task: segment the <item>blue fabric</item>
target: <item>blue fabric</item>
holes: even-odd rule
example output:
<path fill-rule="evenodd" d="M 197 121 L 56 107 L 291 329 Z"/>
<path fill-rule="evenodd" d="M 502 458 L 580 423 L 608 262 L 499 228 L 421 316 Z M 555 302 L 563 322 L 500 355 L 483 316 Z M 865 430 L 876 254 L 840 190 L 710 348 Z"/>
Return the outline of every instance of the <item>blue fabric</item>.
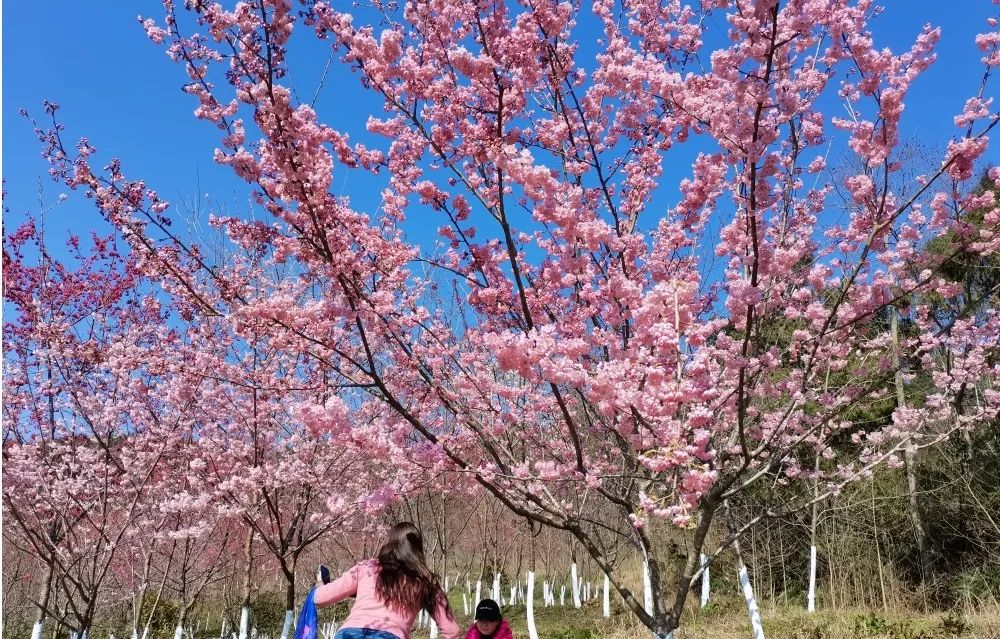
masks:
<path fill-rule="evenodd" d="M 394 634 L 385 631 L 367 628 L 342 628 L 336 634 L 334 639 L 401 639 Z"/>
<path fill-rule="evenodd" d="M 295 629 L 294 639 L 316 639 L 318 627 L 318 613 L 314 601 L 315 587 L 308 592 L 302 606 Z"/>

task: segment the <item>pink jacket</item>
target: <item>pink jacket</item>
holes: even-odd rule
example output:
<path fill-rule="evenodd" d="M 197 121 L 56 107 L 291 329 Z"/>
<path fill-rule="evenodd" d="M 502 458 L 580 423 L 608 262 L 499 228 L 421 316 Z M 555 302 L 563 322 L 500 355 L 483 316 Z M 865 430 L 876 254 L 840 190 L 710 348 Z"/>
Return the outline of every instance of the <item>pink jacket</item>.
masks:
<path fill-rule="evenodd" d="M 487 637 L 480 633 L 474 623 L 467 632 L 465 639 L 513 639 L 513 635 L 507 620 L 503 619 L 495 632 L 491 636 Z"/>
<path fill-rule="evenodd" d="M 357 597 L 349 615 L 340 626 L 344 628 L 364 628 L 378 630 L 393 634 L 402 639 L 410 639 L 410 631 L 419 611 L 416 609 L 401 613 L 387 606 L 375 591 L 378 572 L 380 568 L 377 560 L 367 560 L 357 564 L 335 580 L 316 589 L 313 600 L 318 608 L 326 607 L 352 596 Z M 432 613 L 432 617 L 437 625 L 444 639 L 461 639 L 461 630 L 452 617 L 443 593 L 439 593 L 438 605 Z"/>

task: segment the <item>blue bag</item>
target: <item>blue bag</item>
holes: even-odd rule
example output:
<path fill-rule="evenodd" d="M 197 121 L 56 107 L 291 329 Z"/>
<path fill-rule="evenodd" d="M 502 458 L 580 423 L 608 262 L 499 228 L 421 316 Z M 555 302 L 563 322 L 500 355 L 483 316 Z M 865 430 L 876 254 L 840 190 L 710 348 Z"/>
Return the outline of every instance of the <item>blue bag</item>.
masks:
<path fill-rule="evenodd" d="M 316 639 L 318 628 L 318 613 L 314 601 L 315 587 L 308 592 L 303 604 L 296 625 L 294 635 L 294 639 Z"/>

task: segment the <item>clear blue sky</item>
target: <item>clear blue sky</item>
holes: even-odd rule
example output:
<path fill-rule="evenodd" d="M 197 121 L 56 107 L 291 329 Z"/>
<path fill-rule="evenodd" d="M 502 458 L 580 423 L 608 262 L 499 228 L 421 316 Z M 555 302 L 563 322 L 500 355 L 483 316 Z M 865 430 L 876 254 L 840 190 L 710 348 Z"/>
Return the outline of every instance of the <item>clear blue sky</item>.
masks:
<path fill-rule="evenodd" d="M 3 3 L 3 172 L 11 214 L 4 219 L 5 231 L 23 219 L 24 212 L 38 211 L 37 194 L 40 179 L 47 204 L 53 204 L 62 189 L 48 180 L 30 125 L 17 114 L 23 106 L 40 118 L 43 98 L 60 103 L 69 141 L 84 135 L 100 150 L 99 158 L 120 157 L 130 177 L 143 177 L 168 200 L 204 203 L 206 192 L 233 212 L 246 208 L 246 187 L 210 159 L 218 137 L 209 124 L 193 119 L 194 99 L 180 91 L 184 71 L 165 57 L 163 49 L 149 42 L 136 19 L 138 13 L 160 18 L 161 4 L 150 0 L 135 3 L 118 0 L 95 2 L 56 1 L 35 3 L 20 0 Z M 905 49 L 926 21 L 943 29 L 938 61 L 918 82 L 908 98 L 903 133 L 941 148 L 955 132 L 951 119 L 978 84 L 983 69 L 972 40 L 994 7 L 989 0 L 887 0 L 888 9 L 873 25 L 877 42 L 898 51 Z M 328 79 L 317 106 L 323 119 L 358 136 L 369 113 L 381 107 L 373 96 L 363 94 L 355 78 L 334 63 L 337 75 Z M 327 45 L 304 33 L 300 40 L 309 42 L 292 51 L 293 80 L 302 100 L 310 100 L 328 57 Z M 86 201 L 75 197 L 46 214 L 51 231 L 71 228 L 79 233 L 101 226 L 98 216 Z M 375 181 L 355 170 L 346 184 L 337 181 L 360 209 L 377 206 Z M 674 194 L 678 180 L 690 174 L 690 167 L 673 164 L 665 182 Z"/>

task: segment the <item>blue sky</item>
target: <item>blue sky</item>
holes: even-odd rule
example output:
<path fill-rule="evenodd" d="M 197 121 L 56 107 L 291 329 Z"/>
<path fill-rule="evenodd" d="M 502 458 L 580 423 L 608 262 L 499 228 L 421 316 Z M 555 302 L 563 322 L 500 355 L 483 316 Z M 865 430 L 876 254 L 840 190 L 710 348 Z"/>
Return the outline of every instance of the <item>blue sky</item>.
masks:
<path fill-rule="evenodd" d="M 224 167 L 216 166 L 210 157 L 219 137 L 210 125 L 191 116 L 195 103 L 179 89 L 185 79 L 181 67 L 169 61 L 161 48 L 149 42 L 136 19 L 138 13 L 160 18 L 160 2 L 113 2 L 6 2 L 3 7 L 3 173 L 7 188 L 5 230 L 23 220 L 25 212 L 38 212 L 39 182 L 46 207 L 55 203 L 63 189 L 49 180 L 30 125 L 17 114 L 22 106 L 41 118 L 41 100 L 49 99 L 62 105 L 60 116 L 70 141 L 85 135 L 99 150 L 102 161 L 114 156 L 122 159 L 128 176 L 141 177 L 179 208 L 210 205 L 231 213 L 246 210 L 247 188 Z M 942 28 L 938 62 L 921 77 L 909 96 L 903 124 L 903 138 L 915 137 L 941 149 L 955 132 L 951 119 L 977 87 L 983 69 L 972 41 L 996 6 L 988 0 L 887 0 L 888 9 L 873 25 L 877 43 L 901 52 L 927 22 Z M 381 105 L 335 62 L 316 104 L 321 117 L 337 127 L 364 138 L 363 125 L 370 112 L 380 113 Z M 329 56 L 326 44 L 305 33 L 291 53 L 292 79 L 302 101 L 311 100 Z M 79 233 L 102 228 L 97 213 L 82 198 L 74 198 L 46 212 L 46 225 L 53 233 L 69 228 Z M 379 181 L 360 172 L 339 170 L 336 186 L 362 209 L 376 206 Z M 689 176 L 688 153 L 675 154 L 664 180 L 666 199 L 673 199 L 679 179 Z"/>

